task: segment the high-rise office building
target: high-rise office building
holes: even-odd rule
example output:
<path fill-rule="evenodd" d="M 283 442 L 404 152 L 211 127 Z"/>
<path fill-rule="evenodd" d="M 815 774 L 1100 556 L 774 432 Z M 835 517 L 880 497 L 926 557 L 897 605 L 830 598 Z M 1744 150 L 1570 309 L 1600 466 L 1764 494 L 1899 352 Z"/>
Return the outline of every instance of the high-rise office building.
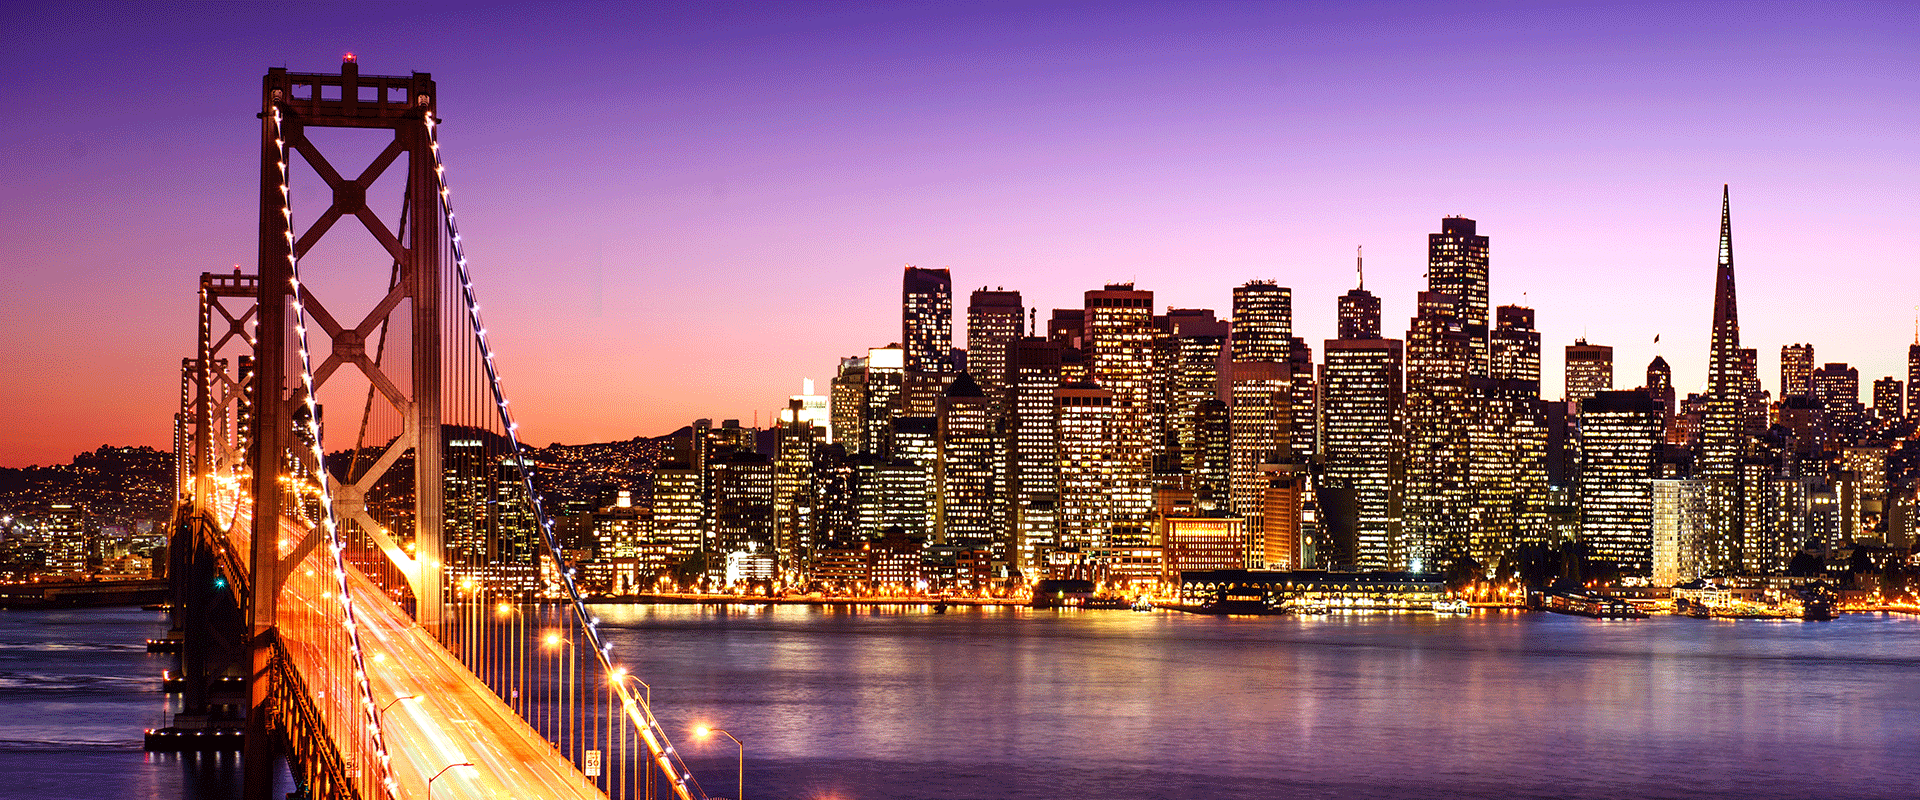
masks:
<path fill-rule="evenodd" d="M 988 548 L 998 560 L 1007 558 L 1009 517 L 1005 504 L 1005 435 L 997 402 L 987 396 L 968 375 L 962 375 L 952 384 L 942 401 L 938 421 L 938 455 L 934 478 L 936 539 L 945 543 L 965 543 Z"/>
<path fill-rule="evenodd" d="M 1315 376 L 1315 364 L 1311 346 L 1299 337 L 1292 337 L 1288 363 L 1290 375 L 1289 404 L 1291 414 L 1289 436 L 1293 462 L 1303 464 L 1311 461 L 1318 452 L 1317 410 L 1318 406 L 1318 388 Z"/>
<path fill-rule="evenodd" d="M 1120 446 L 1121 408 L 1113 392 L 1086 382 L 1060 386 L 1056 391 L 1056 421 L 1059 461 L 1059 546 L 1098 551 L 1114 545 L 1116 522 L 1120 517 L 1120 495 L 1131 490 L 1120 459 L 1114 458 Z"/>
<path fill-rule="evenodd" d="M 818 544 L 813 522 L 817 496 L 815 484 L 817 448 L 826 444 L 826 428 L 809 420 L 805 414 L 806 399 L 790 398 L 788 412 L 781 421 L 774 460 L 773 541 L 776 556 L 785 569 L 801 569 L 810 562 Z"/>
<path fill-rule="evenodd" d="M 1812 344 L 1790 344 L 1782 346 L 1780 356 L 1781 398 L 1807 395 L 1811 390 L 1810 380 L 1814 367 L 1814 349 Z"/>
<path fill-rule="evenodd" d="M 1041 337 L 1025 337 L 1014 342 L 1009 351 L 1012 408 L 1008 474 L 1012 538 L 1011 555 L 1015 569 L 1030 577 L 1035 575 L 1047 551 L 1057 543 L 1059 461 L 1056 392 L 1060 385 L 1061 347 L 1057 342 Z"/>
<path fill-rule="evenodd" d="M 1357 253 L 1356 259 L 1357 287 L 1350 290 L 1338 300 L 1337 317 L 1337 331 L 1339 340 L 1377 339 L 1381 337 L 1381 304 L 1380 299 L 1364 289 L 1363 262 Z"/>
<path fill-rule="evenodd" d="M 1664 431 L 1671 427 L 1676 409 L 1676 397 L 1672 382 L 1671 368 L 1662 356 L 1656 355 L 1647 367 L 1644 388 L 1655 401 L 1660 411 L 1664 435 Z"/>
<path fill-rule="evenodd" d="M 1404 564 L 1394 568 L 1416 571 L 1440 571 L 1468 553 L 1471 528 L 1469 512 L 1471 454 L 1468 424 L 1475 414 L 1469 389 L 1474 358 L 1473 337 L 1463 326 L 1456 297 L 1436 290 L 1419 294 L 1418 313 L 1409 324 L 1406 349 L 1406 450 L 1404 492 Z"/>
<path fill-rule="evenodd" d="M 1709 515 L 1701 569 L 1733 574 L 1744 568 L 1747 548 L 1741 468 L 1748 450 L 1746 430 L 1749 375 L 1744 373 L 1740 347 L 1730 216 L 1730 192 L 1723 186 L 1723 202 L 1705 407 L 1695 445 L 1695 474 L 1703 483 Z"/>
<path fill-rule="evenodd" d="M 1429 256 L 1428 291 L 1447 294 L 1454 299 L 1454 316 L 1469 348 L 1468 375 L 1472 377 L 1485 376 L 1487 368 L 1487 341 L 1489 317 L 1489 237 L 1476 234 L 1476 221 L 1462 217 L 1447 217 L 1442 219 L 1442 232 L 1429 234 Z M 1409 341 L 1409 365 L 1411 369 L 1413 343 Z"/>
<path fill-rule="evenodd" d="M 1136 290 L 1132 284 L 1115 284 L 1085 293 L 1084 324 L 1091 382 L 1112 395 L 1113 441 L 1110 466 L 1113 472 L 1111 530 L 1112 541 L 1121 545 L 1145 544 L 1150 537 L 1152 432 L 1150 408 L 1153 343 L 1156 334 L 1152 320 L 1153 292 Z"/>
<path fill-rule="evenodd" d="M 830 383 L 829 396 L 830 437 L 832 442 L 842 445 L 848 454 L 863 452 L 867 357 L 846 357 L 840 359 L 838 371 Z"/>
<path fill-rule="evenodd" d="M 893 453 L 893 445 L 890 433 L 892 420 L 903 412 L 903 397 L 905 381 L 905 359 L 903 349 L 895 345 L 887 347 L 870 349 L 865 364 L 862 434 L 859 438 L 861 452 L 871 453 L 885 457 Z"/>
<path fill-rule="evenodd" d="M 983 288 L 972 292 L 967 312 L 967 371 L 984 394 L 998 403 L 1004 403 L 1009 383 L 1007 351 L 1011 343 L 1024 336 L 1026 311 L 1019 291 L 989 290 Z"/>
<path fill-rule="evenodd" d="M 1903 406 L 1904 396 L 1904 383 L 1893 376 L 1887 376 L 1873 382 L 1873 396 L 1874 414 L 1880 421 L 1894 421 L 1904 417 L 1905 411 Z"/>
<path fill-rule="evenodd" d="M 1532 309 L 1509 305 L 1496 309 L 1496 326 L 1489 339 L 1490 372 L 1487 379 L 1472 381 L 1474 406 L 1479 410 L 1467 422 L 1471 458 L 1469 468 L 1471 495 L 1468 554 L 1483 571 L 1491 572 L 1505 554 L 1517 546 L 1546 542 L 1545 501 L 1546 497 L 1548 430 L 1544 406 L 1539 397 L 1541 344 Z"/>
<path fill-rule="evenodd" d="M 1920 414 L 1920 334 L 1917 334 L 1915 342 L 1909 346 L 1907 361 L 1908 366 L 1907 377 L 1907 409 L 1910 414 Z"/>
<path fill-rule="evenodd" d="M 1403 468 L 1403 352 L 1400 340 L 1377 338 L 1326 340 L 1320 384 L 1323 479 L 1320 493 L 1323 535 L 1317 545 L 1316 565 L 1337 569 L 1391 570 L 1403 564 L 1401 495 Z"/>
<path fill-rule="evenodd" d="M 1580 410 L 1583 468 L 1580 476 L 1581 534 L 1591 556 L 1617 565 L 1625 575 L 1648 576 L 1654 559 L 1652 478 L 1661 435 L 1657 410 L 1646 392 L 1636 391 L 1603 391 L 1583 401 Z"/>
<path fill-rule="evenodd" d="M 1864 429 L 1864 410 L 1860 402 L 1859 370 L 1844 363 L 1830 362 L 1813 371 L 1809 381 L 1810 393 L 1825 410 L 1834 432 L 1844 438 L 1855 436 Z"/>
<path fill-rule="evenodd" d="M 1233 289 L 1233 307 L 1231 321 L 1231 356 L 1234 361 L 1265 362 L 1286 362 L 1291 350 L 1292 326 L 1291 288 L 1278 286 L 1272 281 L 1255 280 Z"/>
<path fill-rule="evenodd" d="M 1565 401 L 1577 412 L 1580 403 L 1602 391 L 1611 391 L 1613 387 L 1613 350 L 1611 346 L 1589 344 L 1586 339 L 1580 338 L 1565 348 Z"/>
<path fill-rule="evenodd" d="M 902 319 L 903 327 L 902 338 L 906 369 L 919 372 L 940 373 L 949 371 L 952 345 L 952 287 L 949 269 L 927 269 L 909 266 L 905 270 L 903 281 Z"/>
<path fill-rule="evenodd" d="M 1232 363 L 1230 505 L 1230 512 L 1246 521 L 1244 531 L 1248 538 L 1249 567 L 1259 567 L 1257 560 L 1265 550 L 1261 522 L 1271 467 L 1294 461 L 1289 436 L 1293 414 L 1290 405 L 1291 372 L 1286 362 L 1236 361 Z"/>
<path fill-rule="evenodd" d="M 1204 459 L 1204 404 L 1218 400 L 1221 357 L 1228 338 L 1228 322 L 1214 319 L 1210 310 L 1173 310 L 1168 313 L 1169 335 L 1160 342 L 1167 422 L 1164 440 L 1159 444 L 1167 450 L 1167 456 L 1188 479 L 1197 501 L 1216 501 L 1224 504 L 1226 487 L 1208 482 Z"/>

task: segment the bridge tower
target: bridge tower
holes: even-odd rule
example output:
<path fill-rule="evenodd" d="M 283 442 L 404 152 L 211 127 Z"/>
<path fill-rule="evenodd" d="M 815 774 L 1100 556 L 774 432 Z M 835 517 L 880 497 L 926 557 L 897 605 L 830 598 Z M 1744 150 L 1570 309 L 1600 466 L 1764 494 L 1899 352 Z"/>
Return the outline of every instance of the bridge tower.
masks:
<path fill-rule="evenodd" d="M 401 420 L 401 432 L 367 471 L 334 484 L 332 512 L 337 519 L 355 521 L 398 568 L 413 592 L 417 622 L 431 633 L 440 634 L 443 604 L 441 365 L 441 287 L 447 264 L 442 252 L 444 233 L 429 120 L 435 109 L 435 85 L 427 72 L 401 76 L 363 76 L 350 53 L 337 76 L 270 69 L 263 81 L 256 357 L 257 406 L 252 441 L 253 506 L 250 562 L 253 588 L 248 609 L 252 672 L 245 765 L 248 797 L 266 797 L 271 793 L 268 675 L 279 616 L 277 600 L 291 568 L 322 543 L 323 531 L 308 526 L 293 543 L 282 542 L 289 519 L 310 526 L 300 511 L 301 497 L 275 487 L 279 475 L 326 468 L 305 448 L 309 385 L 315 392 L 343 367 L 355 367 Z M 373 309 L 358 321 L 331 313 L 357 297 L 322 297 L 310 283 L 296 282 L 296 266 L 340 221 L 358 221 L 381 249 L 370 256 L 393 264 L 393 279 L 385 286 L 368 286 Z M 367 490 L 393 470 L 407 451 L 412 453 L 414 556 L 367 513 Z M 390 141 L 358 176 L 343 176 L 307 133 L 320 127 L 391 131 Z M 325 185 L 331 200 L 310 223 L 296 219 L 288 184 L 296 155 Z M 368 190 L 391 167 L 404 160 L 404 208 L 394 229 L 368 206 Z M 406 373 L 397 377 L 367 346 L 370 337 L 405 330 Z M 296 330 L 303 311 L 310 329 Z"/>

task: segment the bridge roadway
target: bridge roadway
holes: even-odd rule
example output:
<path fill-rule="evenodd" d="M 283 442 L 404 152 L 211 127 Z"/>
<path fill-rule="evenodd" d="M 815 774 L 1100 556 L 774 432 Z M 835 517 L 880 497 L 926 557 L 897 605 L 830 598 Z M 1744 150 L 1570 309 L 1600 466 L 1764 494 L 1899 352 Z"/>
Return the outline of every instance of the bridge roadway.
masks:
<path fill-rule="evenodd" d="M 357 569 L 347 568 L 359 623 L 360 641 L 376 703 L 387 706 L 381 721 L 399 797 L 426 797 L 429 779 L 450 765 L 470 763 L 474 766 L 448 769 L 431 783 L 434 798 L 606 798 L 582 773 Z M 280 637 L 293 665 L 311 691 L 355 691 L 350 667 L 337 655 L 346 640 L 336 604 L 329 603 L 335 584 L 324 545 L 295 566 L 279 599 Z M 243 503 L 215 502 L 232 525 L 229 535 L 238 552 L 245 552 L 250 520 Z M 304 533 L 285 520 L 282 553 Z"/>
<path fill-rule="evenodd" d="M 376 703 L 389 705 L 381 719 L 399 797 L 425 797 L 427 780 L 449 765 L 471 763 L 475 767 L 450 769 L 433 783 L 435 798 L 604 798 L 603 794 L 496 695 L 357 570 L 348 569 L 361 633 L 360 641 Z M 321 592 L 319 576 L 301 575 L 289 580 L 280 611 L 283 631 L 315 630 L 301 619 L 325 613 L 313 598 Z M 287 651 L 311 689 L 326 685 L 330 691 L 353 691 L 349 673 L 323 683 L 325 643 L 286 637 Z"/>

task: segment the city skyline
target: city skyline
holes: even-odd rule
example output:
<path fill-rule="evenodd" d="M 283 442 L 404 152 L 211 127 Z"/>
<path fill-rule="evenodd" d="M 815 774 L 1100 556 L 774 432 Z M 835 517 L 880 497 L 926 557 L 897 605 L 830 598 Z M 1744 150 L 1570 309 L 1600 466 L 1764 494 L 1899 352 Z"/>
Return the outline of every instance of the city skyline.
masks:
<path fill-rule="evenodd" d="M 839 359 L 900 338 L 892 307 L 901 263 L 951 271 L 955 293 L 1003 285 L 1033 307 L 1074 306 L 1080 291 L 1129 279 L 1166 307 L 1229 309 L 1232 288 L 1262 278 L 1293 289 L 1294 333 L 1312 344 L 1334 337 L 1335 300 L 1353 285 L 1352 248 L 1363 244 L 1387 337 L 1399 338 L 1427 268 L 1424 240 L 1437 216 L 1469 216 L 1492 241 L 1489 303 L 1536 309 L 1546 398 L 1561 394 L 1559 349 L 1579 338 L 1615 348 L 1616 387 L 1630 386 L 1655 354 L 1670 362 L 1680 396 L 1705 385 L 1715 240 L 1713 189 L 1733 185 L 1745 346 L 1758 348 L 1762 387 L 1775 392 L 1780 345 L 1811 342 L 1817 363 L 1848 362 L 1866 385 L 1886 374 L 1903 379 L 1917 293 L 1901 290 L 1920 240 L 1916 195 L 1915 11 L 1865 4 L 1717 19 L 1708 7 L 1581 6 L 1566 13 L 1490 5 L 1459 13 L 1380 3 L 1359 11 L 1317 6 L 1124 6 L 1107 15 L 1087 6 L 741 7 L 728 17 L 653 5 L 632 12 L 643 42 L 578 41 L 592 6 L 517 21 L 495 6 L 452 34 L 464 47 L 420 46 L 428 14 L 372 38 L 346 19 L 301 41 L 239 44 L 251 8 L 218 22 L 192 14 L 137 20 L 104 8 L 8 10 L 8 30 L 36 32 L 7 48 L 10 93 L 46 98 L 97 85 L 101 96 L 52 111 L 55 124 L 3 123 L 0 140 L 26 156 L 4 166 L 7 289 L 0 298 L 0 411 L 16 422 L 0 441 L 4 466 L 57 462 L 105 443 L 165 445 L 178 358 L 191 349 L 194 278 L 253 261 L 246 99 L 261 61 L 328 72 L 349 49 L 375 74 L 427 69 L 444 82 L 451 174 L 507 380 L 532 441 L 598 442 L 668 432 L 697 417 L 769 420 L 804 377 L 825 385 Z M 1493 31 L 1496 47 L 1466 55 L 1445 47 L 1448 34 Z M 1407 21 L 1388 36 L 1366 27 L 1370 12 Z M 118 223 L 114 236 L 88 229 L 103 216 Z M 155 95 L 179 101 L 142 117 Z"/>

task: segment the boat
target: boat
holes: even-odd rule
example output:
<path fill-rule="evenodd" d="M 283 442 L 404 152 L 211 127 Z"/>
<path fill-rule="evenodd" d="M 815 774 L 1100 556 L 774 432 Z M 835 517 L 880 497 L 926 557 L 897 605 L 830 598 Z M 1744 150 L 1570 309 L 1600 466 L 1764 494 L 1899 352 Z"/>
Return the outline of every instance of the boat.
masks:
<path fill-rule="evenodd" d="M 1459 599 L 1444 599 L 1433 602 L 1432 609 L 1435 613 L 1454 614 L 1465 614 L 1470 613 L 1471 609 L 1467 601 Z"/>
<path fill-rule="evenodd" d="M 1142 596 L 1135 601 L 1131 607 L 1135 612 L 1148 612 L 1152 611 L 1156 608 L 1149 598 Z"/>
<path fill-rule="evenodd" d="M 1650 617 L 1648 613 L 1617 597 L 1566 591 L 1550 591 L 1542 598 L 1541 608 L 1550 612 L 1600 619 L 1641 619 Z"/>

